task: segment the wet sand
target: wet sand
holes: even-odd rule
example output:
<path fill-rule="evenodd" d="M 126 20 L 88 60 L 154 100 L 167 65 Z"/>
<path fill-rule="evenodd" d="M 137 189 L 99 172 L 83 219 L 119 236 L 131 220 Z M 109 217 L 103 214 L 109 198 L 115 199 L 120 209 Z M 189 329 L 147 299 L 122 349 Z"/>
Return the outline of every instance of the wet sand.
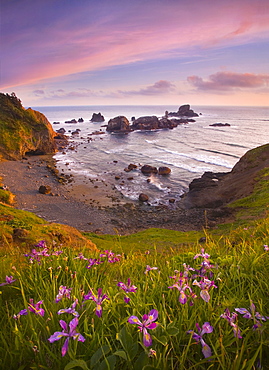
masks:
<path fill-rule="evenodd" d="M 16 208 L 32 212 L 50 222 L 55 222 L 72 226 L 82 231 L 104 234 L 128 234 L 152 227 L 158 227 L 183 231 L 201 229 L 205 224 L 204 214 L 203 210 L 188 210 L 180 209 L 176 205 L 169 207 L 153 207 L 137 202 L 128 201 L 115 189 L 103 182 L 89 182 L 84 178 L 77 178 L 69 183 L 63 184 L 59 183 L 56 176 L 48 170 L 47 165 L 53 161 L 52 156 L 32 156 L 19 161 L 8 161 L 0 162 L 0 174 L 2 181 L 16 197 Z M 47 185 L 51 187 L 51 194 L 39 194 L 40 185 Z"/>

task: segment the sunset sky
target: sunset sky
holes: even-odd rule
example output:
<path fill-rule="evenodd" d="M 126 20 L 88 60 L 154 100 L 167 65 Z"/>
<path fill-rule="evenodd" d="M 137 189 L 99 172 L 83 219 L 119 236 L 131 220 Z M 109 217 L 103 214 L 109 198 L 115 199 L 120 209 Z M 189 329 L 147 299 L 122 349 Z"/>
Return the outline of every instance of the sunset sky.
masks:
<path fill-rule="evenodd" d="M 0 37 L 1 58 L 0 91 L 6 93 L 15 92 L 25 106 L 63 105 L 146 104 L 180 105 L 187 103 L 194 105 L 269 105 L 269 0 L 77 0 L 0 0 L 0 20 L 1 24 Z"/>

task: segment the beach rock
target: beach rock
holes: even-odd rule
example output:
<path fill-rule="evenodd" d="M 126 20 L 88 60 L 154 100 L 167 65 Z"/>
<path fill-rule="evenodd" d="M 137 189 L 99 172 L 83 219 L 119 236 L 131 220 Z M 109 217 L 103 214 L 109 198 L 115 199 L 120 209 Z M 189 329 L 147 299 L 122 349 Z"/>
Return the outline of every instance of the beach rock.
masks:
<path fill-rule="evenodd" d="M 147 202 L 149 199 L 148 195 L 147 195 L 143 193 L 142 192 L 139 196 L 139 201 L 143 202 Z"/>
<path fill-rule="evenodd" d="M 162 166 L 164 167 L 159 167 L 158 172 L 159 175 L 169 175 L 171 173 L 171 169 L 168 167 Z"/>
<path fill-rule="evenodd" d="M 144 117 L 139 117 L 139 118 L 133 121 L 132 128 L 135 130 L 149 130 L 158 129 L 159 127 L 159 121 L 157 117 L 155 116 L 142 116 Z"/>
<path fill-rule="evenodd" d="M 78 121 L 80 123 L 84 122 L 84 119 L 83 118 L 79 118 Z"/>
<path fill-rule="evenodd" d="M 100 113 L 94 113 L 93 112 L 92 117 L 90 121 L 93 122 L 104 122 L 105 120 L 103 115 L 99 112 Z"/>
<path fill-rule="evenodd" d="M 144 165 L 141 167 L 141 171 L 142 173 L 147 175 L 153 173 L 153 174 L 157 174 L 158 172 L 157 168 L 149 165 Z"/>
<path fill-rule="evenodd" d="M 123 133 L 131 131 L 130 126 L 130 124 L 128 120 L 125 116 L 118 116 L 113 118 L 108 121 L 108 125 L 106 129 L 109 132 L 116 132 L 120 133 L 123 132 Z"/>
<path fill-rule="evenodd" d="M 47 185 L 41 185 L 39 188 L 39 193 L 43 194 L 47 194 L 51 193 L 51 187 Z"/>
<path fill-rule="evenodd" d="M 191 109 L 189 104 L 185 104 L 185 105 L 180 106 L 177 112 L 172 112 L 168 113 L 168 116 L 185 117 L 196 117 L 200 116 Z"/>
<path fill-rule="evenodd" d="M 208 126 L 216 127 L 220 127 L 231 126 L 230 124 L 226 123 L 215 123 Z"/>

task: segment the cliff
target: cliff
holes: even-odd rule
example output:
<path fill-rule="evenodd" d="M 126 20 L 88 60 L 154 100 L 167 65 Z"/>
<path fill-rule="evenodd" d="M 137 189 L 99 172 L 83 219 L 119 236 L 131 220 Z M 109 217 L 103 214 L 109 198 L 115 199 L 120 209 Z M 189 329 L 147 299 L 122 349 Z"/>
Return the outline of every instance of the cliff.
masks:
<path fill-rule="evenodd" d="M 237 162 L 231 172 L 227 173 L 219 173 L 205 172 L 201 178 L 192 180 L 189 186 L 189 191 L 183 199 L 184 204 L 189 208 L 215 208 L 224 206 L 239 199 L 249 196 L 253 191 L 255 186 L 261 178 L 264 178 L 265 174 L 265 169 L 269 168 L 269 143 L 249 151 Z"/>
<path fill-rule="evenodd" d="M 54 138 L 56 135 L 50 123 L 43 114 L 30 108 L 26 109 L 22 106 L 21 102 L 13 92 L 12 95 L 0 93 L 0 159 L 15 160 L 21 159 L 26 153 L 35 154 L 51 154 L 56 152 L 56 146 Z"/>

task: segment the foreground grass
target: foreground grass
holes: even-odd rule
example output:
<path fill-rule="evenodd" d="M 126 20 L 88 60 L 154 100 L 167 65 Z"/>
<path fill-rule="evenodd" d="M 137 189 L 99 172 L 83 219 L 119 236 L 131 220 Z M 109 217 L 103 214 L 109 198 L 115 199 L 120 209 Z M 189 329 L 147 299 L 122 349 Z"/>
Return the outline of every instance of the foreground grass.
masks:
<path fill-rule="evenodd" d="M 269 232 L 269 220 L 264 219 L 243 227 L 232 229 L 221 235 L 215 231 L 185 234 L 156 229 L 126 237 L 110 237 L 109 247 L 105 248 L 104 237 L 96 237 L 94 241 L 102 251 L 95 252 L 88 249 L 74 250 L 51 244 L 48 250 L 38 247 L 39 254 L 25 257 L 20 249 L 12 249 L 12 254 L 1 252 L 1 282 L 5 282 L 5 276 L 13 276 L 14 282 L 1 287 L 0 338 L 0 368 L 7 369 L 135 369 L 139 370 L 162 369 L 268 369 L 269 357 L 269 284 L 268 280 L 269 252 L 264 246 L 268 244 Z M 148 333 L 139 332 L 137 325 L 131 324 L 129 318 L 135 315 L 139 320 L 150 311 L 154 313 L 152 321 L 143 325 L 152 339 L 152 345 L 142 340 Z M 75 310 L 78 316 L 78 324 L 71 335 L 60 326 L 59 320 L 65 320 L 69 332 L 69 324 L 75 317 Z M 134 292 L 126 292 L 117 284 L 122 281 L 126 286 L 129 278 Z M 59 302 L 55 301 L 61 285 L 69 289 Z M 226 309 L 237 314 L 232 321 L 222 317 Z M 250 314 L 250 319 L 235 311 L 236 308 L 246 308 Z M 62 357 L 61 351 L 67 337 L 69 342 L 67 353 Z M 196 323 L 201 327 L 206 322 L 206 331 L 202 338 Z M 59 332 L 59 340 L 47 341 L 55 332 Z M 113 249 L 113 254 L 101 253 L 105 249 Z M 198 243 L 201 236 L 206 236 L 206 243 Z M 69 312 L 58 314 L 59 310 L 68 308 Z M 184 263 L 196 271 L 184 269 Z M 165 240 L 163 251 L 161 247 L 161 239 Z M 193 331 L 200 335 L 192 337 L 192 333 L 187 331 Z M 26 309 L 27 315 L 17 314 Z M 96 303 L 99 288 L 100 301 Z M 253 303 L 259 313 L 255 315 Z M 207 287 L 201 284 L 209 280 Z M 155 321 L 156 310 L 159 315 Z M 98 314 L 102 306 L 102 315 Z M 196 253 L 201 255 L 194 259 Z M 150 270 L 148 266 L 157 268 Z M 201 247 L 205 249 L 201 254 Z"/>

